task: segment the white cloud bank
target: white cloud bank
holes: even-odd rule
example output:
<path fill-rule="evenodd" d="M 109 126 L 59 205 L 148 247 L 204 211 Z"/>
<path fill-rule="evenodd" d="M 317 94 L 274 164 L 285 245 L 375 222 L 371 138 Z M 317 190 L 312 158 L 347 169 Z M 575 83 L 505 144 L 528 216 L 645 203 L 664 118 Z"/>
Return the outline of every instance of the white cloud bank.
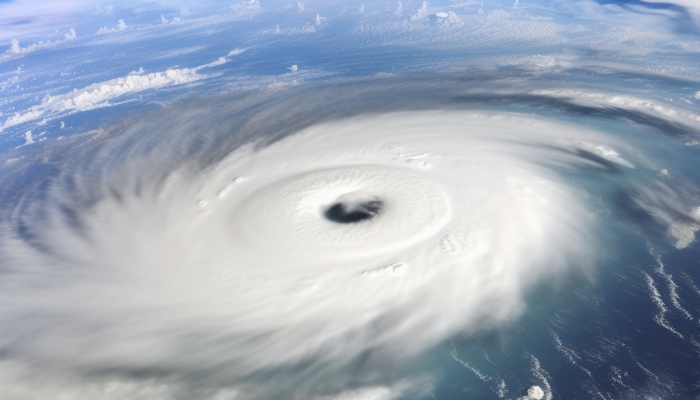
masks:
<path fill-rule="evenodd" d="M 631 96 L 611 94 L 595 92 L 588 92 L 577 90 L 536 90 L 529 93 L 546 96 L 565 100 L 572 104 L 581 105 L 587 107 L 604 108 L 611 107 L 633 111 L 664 119 L 670 121 L 695 129 L 700 129 L 700 115 L 676 107 L 651 100 L 639 98 Z"/>
<path fill-rule="evenodd" d="M 98 190 L 86 192 L 98 200 L 91 209 L 74 208 L 69 192 L 58 186 L 42 208 L 49 222 L 31 221 L 31 229 L 40 229 L 44 254 L 0 232 L 0 246 L 14 272 L 0 298 L 9 300 L 7 341 L 31 335 L 22 349 L 28 359 L 49 359 L 66 368 L 113 365 L 158 371 L 166 365 L 184 373 L 216 369 L 231 376 L 304 363 L 345 362 L 372 351 L 399 357 L 414 355 L 457 333 L 477 333 L 511 323 L 524 310 L 526 290 L 574 268 L 586 271 L 596 252 L 592 221 L 575 188 L 538 162 L 579 163 L 579 156 L 540 144 L 581 141 L 600 143 L 604 138 L 594 132 L 519 115 L 424 112 L 410 112 L 317 124 L 262 149 L 244 146 L 195 174 L 185 173 L 192 164 L 184 159 L 182 168 L 168 169 L 168 182 L 153 178 L 163 166 L 157 161 L 181 150 L 178 141 L 163 142 L 152 158 L 122 159 L 130 150 L 109 158 L 135 173 L 117 187 L 111 177 L 97 183 Z M 334 223 L 328 213 L 332 204 L 358 205 L 379 200 L 382 217 L 359 224 Z M 387 400 L 393 397 L 392 388 L 373 386 L 339 394 L 327 400 Z M 62 216 L 66 206 L 76 210 L 89 239 L 73 229 Z M 74 272 L 55 285 L 52 272 L 64 265 Z M 160 128 L 176 137 L 177 133 L 157 123 L 144 128 L 154 135 Z M 83 279 L 100 260 L 104 275 Z M 191 351 L 181 351 L 184 339 L 199 338 Z M 30 274 L 37 284 L 24 286 L 21 274 Z M 181 129 L 204 128 L 199 122 Z"/>
<path fill-rule="evenodd" d="M 77 35 L 74 28 L 70 28 L 64 35 L 64 40 L 48 41 L 42 41 L 22 48 L 18 39 L 12 39 L 10 46 L 6 52 L 0 56 L 0 62 L 2 62 L 23 54 L 30 53 L 36 50 L 40 49 L 53 47 L 64 43 L 70 41 L 77 39 Z"/>
<path fill-rule="evenodd" d="M 108 101 L 124 95 L 169 86 L 193 82 L 207 77 L 207 75 L 199 74 L 200 69 L 222 65 L 228 61 L 225 57 L 221 57 L 210 63 L 193 68 L 173 69 L 143 75 L 132 73 L 126 76 L 90 85 L 80 89 L 75 89 L 68 93 L 55 96 L 46 96 L 40 104 L 33 106 L 24 112 L 18 112 L 6 119 L 0 127 L 0 132 L 7 128 L 27 122 L 42 119 L 47 119 L 70 113 L 95 109 L 112 105 Z"/>

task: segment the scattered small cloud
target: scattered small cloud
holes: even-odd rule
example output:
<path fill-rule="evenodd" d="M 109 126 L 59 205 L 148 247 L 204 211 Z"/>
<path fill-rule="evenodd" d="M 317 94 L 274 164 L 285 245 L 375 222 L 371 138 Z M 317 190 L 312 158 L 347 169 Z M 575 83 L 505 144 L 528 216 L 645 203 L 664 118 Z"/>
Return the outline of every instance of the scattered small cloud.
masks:
<path fill-rule="evenodd" d="M 238 4 L 231 5 L 229 8 L 233 11 L 240 16 L 251 15 L 262 11 L 262 8 L 260 7 L 259 0 L 250 0 L 248 1 L 244 1 Z"/>
<path fill-rule="evenodd" d="M 96 33 L 97 34 L 104 34 L 117 32 L 125 30 L 127 27 L 123 20 L 119 19 L 116 28 L 109 28 L 106 26 L 99 29 Z"/>
<path fill-rule="evenodd" d="M 40 104 L 31 107 L 23 113 L 18 112 L 7 118 L 0 127 L 0 131 L 26 122 L 40 120 L 44 122 L 48 119 L 76 112 L 90 110 L 112 105 L 108 101 L 124 95 L 137 92 L 193 82 L 207 77 L 207 75 L 199 74 L 198 71 L 205 68 L 221 65 L 227 62 L 224 56 L 214 61 L 194 68 L 168 69 L 164 71 L 146 74 L 142 68 L 126 76 L 98 83 L 60 95 L 54 96 L 46 96 Z"/>
<path fill-rule="evenodd" d="M 78 38 L 74 28 L 70 28 L 69 31 L 64 34 L 64 40 L 48 41 L 43 41 L 24 47 L 20 47 L 20 42 L 16 39 L 12 39 L 10 47 L 5 53 L 0 55 L 0 62 L 13 58 L 17 56 L 32 52 L 39 49 L 53 47 Z"/>
<path fill-rule="evenodd" d="M 212 67 L 222 65 L 226 63 L 227 61 L 225 57 L 220 57 L 220 58 L 214 61 L 207 64 L 205 64 L 195 69 L 197 69 Z"/>
<path fill-rule="evenodd" d="M 106 6 L 104 7 L 96 6 L 96 9 L 95 14 L 109 14 L 113 12 L 114 8 L 113 6 Z"/>
<path fill-rule="evenodd" d="M 175 24 L 180 22 L 182 20 L 178 17 L 173 17 L 172 21 L 168 21 L 168 19 L 163 15 L 161 15 L 161 19 L 160 22 L 162 25 L 169 24 Z"/>
<path fill-rule="evenodd" d="M 298 81 L 297 80 L 293 80 L 290 82 L 279 81 L 275 81 L 267 86 L 270 89 L 277 90 L 284 89 L 290 86 L 294 86 L 298 85 Z"/>
<path fill-rule="evenodd" d="M 318 14 L 317 13 L 315 20 L 315 24 L 316 26 L 320 26 L 322 24 L 323 20 L 324 20 L 328 19 L 326 17 L 322 17 Z"/>
<path fill-rule="evenodd" d="M 31 144 L 35 143 L 34 138 L 31 131 L 27 131 L 25 134 L 25 146 Z"/>
<path fill-rule="evenodd" d="M 9 165 L 21 160 L 22 158 L 23 160 L 24 156 L 19 156 L 21 157 L 11 158 L 7 159 L 5 162 L 6 165 Z"/>
<path fill-rule="evenodd" d="M 411 17 L 411 21 L 421 20 L 429 15 L 428 9 L 429 3 L 426 1 L 424 1 L 421 8 L 417 10 L 416 14 Z"/>
<path fill-rule="evenodd" d="M 394 14 L 398 16 L 402 16 L 403 14 L 403 6 L 401 1 L 398 1 L 398 6 Z"/>
<path fill-rule="evenodd" d="M 236 49 L 230 51 L 227 55 L 228 56 L 236 56 L 241 54 L 247 50 L 248 49 L 241 49 L 237 47 Z"/>
<path fill-rule="evenodd" d="M 77 35 L 74 29 L 75 28 L 70 28 L 69 32 L 65 33 L 64 36 L 64 40 L 66 41 L 73 40 L 77 38 Z"/>
<path fill-rule="evenodd" d="M 18 53 L 22 52 L 22 50 L 19 45 L 19 41 L 17 39 L 13 39 L 11 42 L 11 46 L 10 47 L 7 51 L 7 53 Z"/>
<path fill-rule="evenodd" d="M 298 70 L 298 66 L 295 64 L 293 65 L 292 66 L 288 68 L 291 72 L 297 72 Z"/>
<path fill-rule="evenodd" d="M 297 1 L 296 4 L 297 4 L 298 12 L 301 12 L 305 10 L 304 3 L 302 2 Z"/>

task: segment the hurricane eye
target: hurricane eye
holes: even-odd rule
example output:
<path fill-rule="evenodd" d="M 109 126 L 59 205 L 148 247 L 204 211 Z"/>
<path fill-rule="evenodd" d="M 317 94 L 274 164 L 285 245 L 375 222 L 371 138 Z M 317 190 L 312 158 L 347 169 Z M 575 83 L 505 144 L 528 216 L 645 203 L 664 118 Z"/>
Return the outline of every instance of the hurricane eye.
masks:
<path fill-rule="evenodd" d="M 380 200 L 369 200 L 371 201 L 351 202 L 336 202 L 326 209 L 323 216 L 330 221 L 343 224 L 357 223 L 373 219 L 379 215 L 383 210 L 384 206 L 384 202 Z"/>

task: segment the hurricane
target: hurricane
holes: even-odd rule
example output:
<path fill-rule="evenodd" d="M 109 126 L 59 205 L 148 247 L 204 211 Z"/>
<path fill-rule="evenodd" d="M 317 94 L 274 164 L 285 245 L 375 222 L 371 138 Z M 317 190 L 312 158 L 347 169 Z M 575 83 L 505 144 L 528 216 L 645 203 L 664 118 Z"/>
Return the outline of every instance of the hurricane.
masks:
<path fill-rule="evenodd" d="M 225 6 L 154 5 L 89 5 L 77 4 L 63 11 L 26 8 L 18 2 L 3 3 L 9 50 L 0 57 L 0 274 L 0 397 L 10 399 L 299 399 L 330 400 L 445 399 L 695 399 L 700 393 L 700 297 L 696 234 L 700 229 L 700 115 L 698 108 L 696 7 L 679 2 L 558 2 L 504 4 L 458 3 L 269 4 L 253 0 Z M 74 15 L 85 15 L 86 23 L 24 48 L 19 39 L 71 23 Z M 55 58 L 58 53 L 77 61 L 78 68 Z"/>

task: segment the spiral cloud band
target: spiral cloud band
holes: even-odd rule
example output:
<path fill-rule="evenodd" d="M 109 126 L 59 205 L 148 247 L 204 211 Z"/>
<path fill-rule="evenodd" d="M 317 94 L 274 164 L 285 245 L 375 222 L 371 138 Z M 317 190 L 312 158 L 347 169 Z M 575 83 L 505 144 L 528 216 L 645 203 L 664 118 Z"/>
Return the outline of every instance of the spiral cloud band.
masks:
<path fill-rule="evenodd" d="M 239 375 L 311 360 L 346 361 L 367 351 L 413 355 L 453 334 L 486 332 L 514 319 L 523 309 L 525 293 L 544 278 L 588 265 L 595 243 L 591 238 L 591 219 L 575 188 L 564 183 L 557 171 L 594 164 L 589 149 L 605 149 L 599 157 L 633 167 L 603 143 L 598 133 L 521 114 L 423 111 L 360 116 L 318 123 L 265 145 L 257 140 L 240 146 L 205 166 L 184 162 L 155 175 L 153 160 L 164 156 L 157 147 L 133 150 L 125 165 L 97 179 L 84 172 L 50 188 L 40 211 L 34 210 L 23 237 L 2 240 L 13 264 L 25 271 L 15 279 L 24 283 L 6 289 L 14 304 L 8 313 L 16 324 L 9 337 L 27 358 L 85 367 L 110 365 L 115 368 L 165 368 L 186 371 L 228 364 Z M 46 277 L 61 271 L 61 282 L 48 284 Z"/>

